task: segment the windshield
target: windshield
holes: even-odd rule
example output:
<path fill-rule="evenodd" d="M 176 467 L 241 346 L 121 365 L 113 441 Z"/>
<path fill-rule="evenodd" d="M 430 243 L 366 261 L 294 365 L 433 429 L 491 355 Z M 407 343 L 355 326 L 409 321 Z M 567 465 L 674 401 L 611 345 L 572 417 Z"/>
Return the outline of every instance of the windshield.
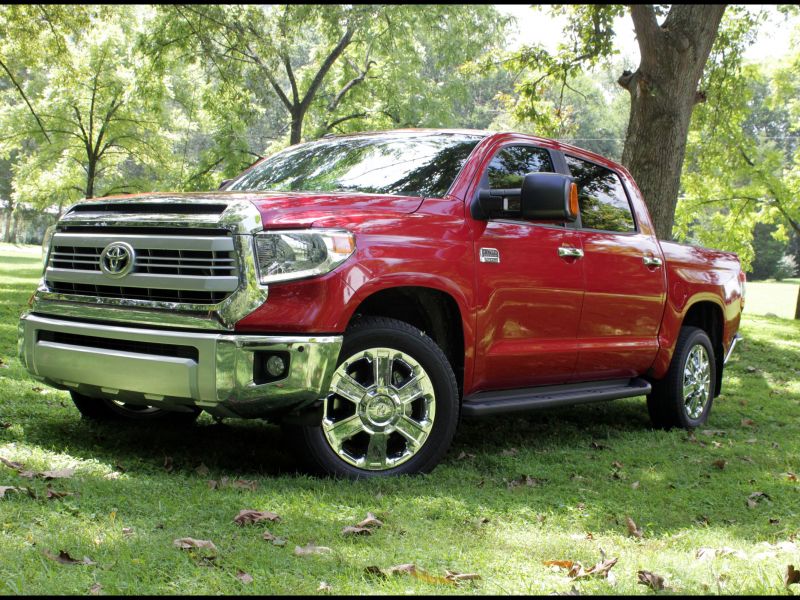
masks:
<path fill-rule="evenodd" d="M 224 189 L 232 191 L 246 191 L 335 192 L 342 191 L 430 197 L 444 197 L 473 149 L 482 137 L 462 134 L 431 134 L 399 135 L 395 134 L 328 139 L 291 147 L 268 158 L 244 173 Z"/>

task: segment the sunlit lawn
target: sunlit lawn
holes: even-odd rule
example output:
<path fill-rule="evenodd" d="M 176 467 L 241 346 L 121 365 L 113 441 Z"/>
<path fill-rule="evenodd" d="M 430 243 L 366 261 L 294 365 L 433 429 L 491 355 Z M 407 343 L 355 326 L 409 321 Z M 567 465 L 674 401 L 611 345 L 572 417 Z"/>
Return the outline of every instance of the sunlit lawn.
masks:
<path fill-rule="evenodd" d="M 663 576 L 672 593 L 785 594 L 783 579 L 788 563 L 800 567 L 800 553 L 792 542 L 800 530 L 800 483 L 787 473 L 800 473 L 800 322 L 746 315 L 743 328 L 745 340 L 736 350 L 708 428 L 694 433 L 651 431 L 642 398 L 463 423 L 447 459 L 429 476 L 358 482 L 317 479 L 300 474 L 278 427 L 233 419 L 219 426 L 206 416 L 186 431 L 95 426 L 81 421 L 66 393 L 43 389 L 26 377 L 16 357 L 16 321 L 39 277 L 39 254 L 2 249 L 0 255 L 0 455 L 33 471 L 74 467 L 74 477 L 49 481 L 22 477 L 14 470 L 0 464 L 0 485 L 30 488 L 35 494 L 7 492 L 0 502 L 0 592 L 11 594 L 88 594 L 93 587 L 107 594 L 246 593 L 325 594 L 317 589 L 324 580 L 335 594 L 393 593 L 540 594 L 569 591 L 573 586 L 582 593 L 652 593 L 637 581 L 637 570 L 647 570 Z M 446 570 L 480 574 L 481 580 L 459 584 L 431 583 L 404 574 L 386 578 L 366 573 L 366 566 L 388 567 L 409 562 L 439 578 Z M 594 578 L 571 580 L 565 571 L 544 566 L 546 560 L 578 560 L 588 569 L 604 556 L 618 559 L 610 580 Z M 270 510 L 282 516 L 278 524 L 238 526 L 232 520 L 241 509 Z M 385 523 L 368 537 L 343 537 L 341 530 L 362 520 L 369 510 Z M 212 541 L 218 549 L 213 559 L 174 547 L 173 540 L 185 537 Z M 256 490 L 233 488 L 211 489 L 206 481 L 224 477 L 256 481 Z M 331 548 L 330 553 L 301 557 L 293 549 L 311 542 Z M 47 557 L 61 551 L 96 564 L 62 564 Z M 261 539 L 265 528 L 289 541 L 282 548 Z M 626 515 L 644 530 L 642 539 L 628 535 Z M 699 548 L 717 549 L 719 556 L 697 559 Z M 73 494 L 59 499 L 47 499 L 47 488 Z M 752 509 L 746 501 L 753 492 L 763 492 Z M 252 576 L 252 584 L 236 578 L 241 571 Z M 758 304 L 750 285 L 749 307 Z"/>
<path fill-rule="evenodd" d="M 746 303 L 745 312 L 749 314 L 776 316 L 792 320 L 795 314 L 796 305 L 800 283 L 800 279 L 792 278 L 780 282 L 770 281 L 746 282 Z"/>

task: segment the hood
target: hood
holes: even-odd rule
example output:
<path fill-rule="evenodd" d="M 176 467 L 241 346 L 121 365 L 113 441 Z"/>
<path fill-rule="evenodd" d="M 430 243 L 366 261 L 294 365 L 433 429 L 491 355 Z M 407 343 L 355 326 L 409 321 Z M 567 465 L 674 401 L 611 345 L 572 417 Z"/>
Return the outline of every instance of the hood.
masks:
<path fill-rule="evenodd" d="M 146 201 L 150 200 L 165 201 L 172 199 L 183 201 L 194 199 L 224 203 L 239 201 L 250 201 L 261 213 L 264 229 L 300 227 L 309 226 L 318 221 L 326 221 L 343 217 L 365 217 L 392 214 L 409 214 L 415 212 L 423 202 L 421 197 L 400 196 L 344 192 L 332 193 L 307 192 L 215 192 L 167 193 L 151 193 L 98 198 L 91 201 L 136 200 Z"/>

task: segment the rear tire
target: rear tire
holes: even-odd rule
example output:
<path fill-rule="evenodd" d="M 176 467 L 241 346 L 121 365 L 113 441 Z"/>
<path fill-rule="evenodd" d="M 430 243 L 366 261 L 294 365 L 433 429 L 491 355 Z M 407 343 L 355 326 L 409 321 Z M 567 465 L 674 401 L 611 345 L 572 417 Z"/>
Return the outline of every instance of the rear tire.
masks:
<path fill-rule="evenodd" d="M 682 327 L 667 375 L 661 380 L 654 383 L 652 392 L 647 398 L 648 411 L 653 425 L 658 428 L 669 429 L 675 427 L 690 429 L 703 425 L 707 422 L 712 406 L 715 393 L 716 371 L 716 362 L 712 344 L 706 332 L 696 327 Z"/>
<path fill-rule="evenodd" d="M 364 317 L 357 320 L 347 331 L 324 407 L 321 425 L 295 427 L 304 448 L 304 454 L 313 469 L 330 475 L 355 479 L 430 472 L 438 464 L 448 449 L 456 430 L 459 413 L 459 396 L 457 383 L 449 361 L 437 344 L 420 330 L 402 321 L 380 317 Z"/>
<path fill-rule="evenodd" d="M 194 408 L 189 412 L 170 411 L 149 406 L 126 404 L 102 398 L 92 398 L 73 391 L 71 395 L 73 401 L 83 418 L 99 422 L 127 422 L 143 424 L 159 423 L 177 425 L 191 425 L 197 418 L 202 410 Z"/>

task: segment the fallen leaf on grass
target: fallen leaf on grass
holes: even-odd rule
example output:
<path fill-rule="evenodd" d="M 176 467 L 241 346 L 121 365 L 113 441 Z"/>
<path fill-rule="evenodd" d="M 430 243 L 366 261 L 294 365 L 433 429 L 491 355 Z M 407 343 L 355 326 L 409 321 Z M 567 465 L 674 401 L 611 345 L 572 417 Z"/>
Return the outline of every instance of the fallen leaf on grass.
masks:
<path fill-rule="evenodd" d="M 349 535 L 353 536 L 358 535 L 372 535 L 372 530 L 367 527 L 349 526 L 343 527 L 342 534 L 345 535 Z"/>
<path fill-rule="evenodd" d="M 368 511 L 366 518 L 357 524 L 356 527 L 380 527 L 384 524 L 372 513 Z"/>
<path fill-rule="evenodd" d="M 700 432 L 702 435 L 709 436 L 724 436 L 726 435 L 726 431 L 722 430 L 703 430 Z"/>
<path fill-rule="evenodd" d="M 638 481 L 636 481 L 631 484 L 631 488 L 634 489 L 634 490 L 639 488 L 640 484 L 640 482 Z"/>
<path fill-rule="evenodd" d="M 194 539 L 189 537 L 184 538 L 174 539 L 173 545 L 181 549 L 190 549 L 194 548 L 203 549 L 208 549 L 216 552 L 217 550 L 216 546 L 211 541 Z"/>
<path fill-rule="evenodd" d="M 4 498 L 6 492 L 10 491 L 19 492 L 25 491 L 22 489 L 24 488 L 20 488 L 13 486 L 0 486 L 0 498 Z"/>
<path fill-rule="evenodd" d="M 620 469 L 624 468 L 624 466 L 621 462 L 617 461 L 613 461 L 612 463 L 612 467 L 615 469 Z"/>
<path fill-rule="evenodd" d="M 64 497 L 69 496 L 76 495 L 72 492 L 68 492 L 58 491 L 52 489 L 48 487 L 46 491 L 46 499 L 60 499 Z"/>
<path fill-rule="evenodd" d="M 468 453 L 467 453 L 463 451 L 457 456 L 456 460 L 470 459 L 475 458 L 476 455 Z"/>
<path fill-rule="evenodd" d="M 262 537 L 266 541 L 270 541 L 273 545 L 282 547 L 286 545 L 286 540 L 287 539 L 275 536 L 266 529 Z"/>
<path fill-rule="evenodd" d="M 637 527 L 636 523 L 628 516 L 626 516 L 626 524 L 628 529 L 629 535 L 633 536 L 637 538 L 643 538 L 643 532 L 641 528 Z"/>
<path fill-rule="evenodd" d="M 90 595 L 100 595 L 102 592 L 102 587 L 100 583 L 94 583 L 91 587 L 89 591 Z"/>
<path fill-rule="evenodd" d="M 717 459 L 711 463 L 712 465 L 713 466 L 720 470 L 723 470 L 727 464 L 727 461 L 723 459 Z"/>
<path fill-rule="evenodd" d="M 748 418 L 743 418 L 741 421 L 741 425 L 747 427 L 751 427 L 755 425 L 755 423 L 752 419 Z"/>
<path fill-rule="evenodd" d="M 0 457 L 0 461 L 6 466 L 14 470 L 19 472 L 25 468 L 21 463 L 14 462 L 7 459 L 1 456 Z"/>
<path fill-rule="evenodd" d="M 740 559 L 747 559 L 747 554 L 729 547 L 724 547 L 716 549 L 714 548 L 703 547 L 696 550 L 695 557 L 699 560 L 709 560 L 720 557 L 729 556 L 733 556 Z"/>
<path fill-rule="evenodd" d="M 585 578 L 594 576 L 602 578 L 607 578 L 611 569 L 617 563 L 618 558 L 606 560 L 603 558 L 601 561 L 588 569 L 585 569 L 580 562 L 574 561 L 563 561 L 557 560 L 543 562 L 547 566 L 552 566 L 568 570 L 568 576 L 573 579 Z"/>
<path fill-rule="evenodd" d="M 279 515 L 268 511 L 260 511 L 249 509 L 242 509 L 233 520 L 236 523 L 241 526 L 248 524 L 256 523 L 264 521 L 269 521 L 276 522 L 280 520 Z"/>
<path fill-rule="evenodd" d="M 787 472 L 789 473 L 786 473 L 787 479 L 790 481 L 796 482 L 798 481 L 798 477 L 795 473 L 791 472 Z"/>
<path fill-rule="evenodd" d="M 332 592 L 332 586 L 326 582 L 325 581 L 321 581 L 316 591 L 319 592 L 325 592 L 327 593 Z"/>
<path fill-rule="evenodd" d="M 637 573 L 639 584 L 645 585 L 656 591 L 664 590 L 665 588 L 663 577 L 651 572 L 644 570 L 639 570 Z"/>
<path fill-rule="evenodd" d="M 252 576 L 247 573 L 240 570 L 239 572 L 238 570 L 236 577 L 245 584 L 249 584 L 253 582 L 254 580 Z"/>
<path fill-rule="evenodd" d="M 570 570 L 574 566 L 575 562 L 566 560 L 550 560 L 542 562 L 546 566 Z"/>
<path fill-rule="evenodd" d="M 784 578 L 785 587 L 789 587 L 790 585 L 800 583 L 800 570 L 796 570 L 791 563 L 787 568 Z"/>
<path fill-rule="evenodd" d="M 593 441 L 590 444 L 590 448 L 594 450 L 605 450 L 610 449 L 606 445 Z"/>
<path fill-rule="evenodd" d="M 12 427 L 13 424 L 10 422 L 0 422 L 0 428 L 4 429 L 8 429 Z"/>
<path fill-rule="evenodd" d="M 381 576 L 386 578 L 397 575 L 406 574 L 416 578 L 424 582 L 434 584 L 440 584 L 455 585 L 455 580 L 444 578 L 430 574 L 422 570 L 417 568 L 415 564 L 410 563 L 390 567 L 383 569 L 376 566 L 372 566 L 366 567 L 365 571 L 369 574 Z"/>
<path fill-rule="evenodd" d="M 512 448 L 507 449 L 502 451 L 501 454 L 505 456 L 513 456 L 518 454 L 518 450 L 517 449 L 512 447 Z"/>
<path fill-rule="evenodd" d="M 165 471 L 170 472 L 173 470 L 173 458 L 169 456 L 165 456 L 163 467 Z"/>
<path fill-rule="evenodd" d="M 198 475 L 202 477 L 206 476 L 210 472 L 207 466 L 203 463 L 201 463 L 195 470 L 195 471 Z"/>
<path fill-rule="evenodd" d="M 75 565 L 79 564 L 88 565 L 96 565 L 96 563 L 87 557 L 85 557 L 81 560 L 72 558 L 66 551 L 62 550 L 56 555 L 46 550 L 42 551 L 46 557 L 56 562 L 63 564 Z"/>
<path fill-rule="evenodd" d="M 474 580 L 479 580 L 481 579 L 480 575 L 473 573 L 461 573 L 445 570 L 445 579 L 455 582 Z"/>
<path fill-rule="evenodd" d="M 756 507 L 761 500 L 765 500 L 769 501 L 769 497 L 766 493 L 760 492 L 753 492 L 748 496 L 747 501 L 747 506 L 752 509 Z"/>
<path fill-rule="evenodd" d="M 295 547 L 294 552 L 295 556 L 305 556 L 317 554 L 331 553 L 331 548 L 322 546 L 317 546 L 309 542 L 306 546 L 302 547 L 298 546 Z"/>
<path fill-rule="evenodd" d="M 61 478 L 70 478 L 74 475 L 75 469 L 71 468 L 66 469 L 54 470 L 45 471 L 38 474 L 46 480 Z"/>

